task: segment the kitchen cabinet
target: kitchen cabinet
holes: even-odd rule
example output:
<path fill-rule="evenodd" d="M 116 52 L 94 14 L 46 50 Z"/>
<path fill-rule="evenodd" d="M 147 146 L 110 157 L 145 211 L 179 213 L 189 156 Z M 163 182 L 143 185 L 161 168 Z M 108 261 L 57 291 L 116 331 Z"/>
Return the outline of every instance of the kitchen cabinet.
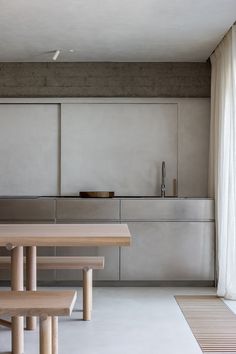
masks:
<path fill-rule="evenodd" d="M 64 223 L 111 223 L 115 221 L 119 223 L 120 217 L 120 201 L 115 199 L 90 199 L 68 198 L 58 198 L 57 201 L 56 214 L 57 222 Z M 62 247 L 56 249 L 56 254 L 61 255 L 76 256 L 74 255 L 89 256 L 105 256 L 105 266 L 104 270 L 98 270 L 94 272 L 94 280 L 119 280 L 119 247 L 96 247 L 70 248 Z M 61 270 L 56 272 L 56 279 L 61 281 L 70 280 L 76 281 L 82 279 L 81 271 L 73 270 Z"/>
<path fill-rule="evenodd" d="M 0 195 L 5 196 L 40 196 L 57 195 L 59 191 L 59 168 L 58 164 L 59 130 L 59 117 L 60 109 L 58 104 L 23 104 L 0 104 L 0 152 L 1 150 L 0 159 L 1 170 L 0 177 Z"/>
<path fill-rule="evenodd" d="M 56 247 L 56 255 L 61 256 L 105 256 L 105 266 L 103 270 L 98 270 L 94 271 L 93 280 L 119 280 L 119 247 L 82 247 L 78 248 L 74 247 Z M 82 279 L 82 272 L 79 270 L 56 270 L 56 280 L 63 281 L 76 281 Z"/>
<path fill-rule="evenodd" d="M 214 204 L 213 200 L 209 199 L 200 199 L 178 198 L 149 198 L 134 199 L 121 199 L 121 217 L 122 221 L 128 221 L 133 220 L 142 221 L 210 221 L 214 220 Z"/>
<path fill-rule="evenodd" d="M 55 223 L 55 204 L 56 202 L 54 198 L 0 198 L 0 223 Z M 38 280 L 50 281 L 54 280 L 55 272 L 51 270 L 44 270 L 38 272 Z M 38 255 L 46 256 L 55 255 L 55 247 L 40 247 L 38 250 Z M 0 273 L 0 280 L 6 280 L 10 278 L 9 271 L 3 270 Z M 10 255 L 9 251 L 2 247 L 0 249 L 0 255 Z"/>
<path fill-rule="evenodd" d="M 132 243 L 131 247 L 121 248 L 121 280 L 171 280 L 175 281 L 182 280 L 214 280 L 214 222 L 129 222 L 128 224 L 132 237 Z"/>
<path fill-rule="evenodd" d="M 126 198 L 96 199 L 68 198 L 63 197 L 59 198 L 16 198 L 10 199 L 0 198 L 0 222 L 36 222 L 79 223 L 128 223 L 132 237 L 131 247 L 91 247 L 72 248 L 62 247 L 58 248 L 48 247 L 38 249 L 41 255 L 78 255 L 105 256 L 105 270 L 94 271 L 94 279 L 102 281 L 125 281 L 129 282 L 136 281 L 201 281 L 212 282 L 214 278 L 214 256 L 215 241 L 214 218 L 214 201 L 210 199 L 172 198 Z M 76 283 L 81 277 L 81 272 L 74 270 L 62 270 L 58 271 L 40 271 L 39 279 L 46 282 L 57 281 L 71 281 Z M 1 272 L 1 279 L 9 279 L 9 273 Z M 2 248 L 0 254 L 7 254 L 6 250 Z"/>
<path fill-rule="evenodd" d="M 45 222 L 55 222 L 55 198 L 29 198 L 25 199 L 17 198 L 0 198 L 0 222 Z"/>
<path fill-rule="evenodd" d="M 69 221 L 78 220 L 82 221 L 91 220 L 104 220 L 119 221 L 120 217 L 119 212 L 120 214 L 119 207 L 120 203 L 119 200 L 113 199 L 90 199 L 68 198 L 58 198 L 57 200 L 56 215 L 57 221 Z"/>

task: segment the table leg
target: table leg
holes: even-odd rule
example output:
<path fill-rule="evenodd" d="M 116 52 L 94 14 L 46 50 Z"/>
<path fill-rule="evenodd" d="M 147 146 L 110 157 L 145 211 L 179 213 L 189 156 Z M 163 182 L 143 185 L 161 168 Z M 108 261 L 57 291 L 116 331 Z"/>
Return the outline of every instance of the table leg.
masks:
<path fill-rule="evenodd" d="M 16 247 L 11 250 L 11 286 L 12 290 L 17 291 L 24 291 L 23 276 L 23 247 Z M 24 350 L 24 317 L 12 317 L 12 352 L 15 354 L 23 354 Z"/>
<path fill-rule="evenodd" d="M 91 320 L 91 316 L 92 302 L 91 304 L 92 296 L 92 269 L 84 269 L 83 272 L 83 320 Z"/>
<path fill-rule="evenodd" d="M 37 289 L 37 250 L 35 246 L 29 246 L 31 247 L 26 247 L 26 290 L 31 291 L 36 291 Z M 29 330 L 35 330 L 36 328 L 36 317 L 27 317 L 26 320 L 26 329 Z"/>
<path fill-rule="evenodd" d="M 51 317 L 40 317 L 40 354 L 52 354 L 52 321 Z"/>
<path fill-rule="evenodd" d="M 54 316 L 53 318 L 52 316 L 52 354 L 58 354 L 58 317 Z"/>

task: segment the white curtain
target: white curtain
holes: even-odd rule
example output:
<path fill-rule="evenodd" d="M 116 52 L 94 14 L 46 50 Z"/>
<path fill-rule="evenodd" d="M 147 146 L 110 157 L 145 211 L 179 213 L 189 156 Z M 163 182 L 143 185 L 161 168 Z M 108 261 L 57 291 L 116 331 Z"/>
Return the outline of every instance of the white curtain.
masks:
<path fill-rule="evenodd" d="M 233 26 L 224 38 L 211 57 L 212 71 L 211 100 L 211 126 L 210 149 L 209 188 L 209 196 L 215 197 L 216 207 L 216 224 L 217 250 L 218 296 L 236 300 L 236 26 Z"/>

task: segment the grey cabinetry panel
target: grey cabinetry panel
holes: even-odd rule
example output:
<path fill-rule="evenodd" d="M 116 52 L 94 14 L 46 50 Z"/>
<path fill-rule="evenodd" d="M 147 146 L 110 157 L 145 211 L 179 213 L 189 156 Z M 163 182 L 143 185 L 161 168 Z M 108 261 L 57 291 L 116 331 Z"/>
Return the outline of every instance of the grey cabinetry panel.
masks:
<path fill-rule="evenodd" d="M 119 247 L 56 247 L 56 254 L 59 256 L 105 256 L 105 266 L 104 270 L 98 270 L 94 271 L 94 280 L 119 280 Z M 60 280 L 64 281 L 69 280 L 82 280 L 82 272 L 75 270 L 60 270 L 56 272 L 56 280 Z M 106 221 L 102 221 L 102 223 L 113 223 L 108 220 Z M 89 223 L 99 223 L 99 221 L 94 222 L 89 220 Z M 72 221 L 75 222 L 82 223 L 84 222 L 78 221 Z M 64 220 L 61 222 L 65 222 Z"/>
<path fill-rule="evenodd" d="M 62 247 L 60 248 L 58 246 L 56 252 L 58 256 L 105 256 L 105 266 L 104 270 L 94 270 L 94 280 L 119 280 L 119 247 L 79 247 L 81 248 L 73 247 L 75 248 L 69 247 L 68 248 Z M 79 270 L 61 270 L 56 272 L 56 280 L 60 280 L 64 281 L 69 280 L 82 280 L 82 272 Z"/>
<path fill-rule="evenodd" d="M 100 199 L 81 199 L 65 198 L 57 199 L 57 220 L 66 220 L 64 221 L 71 220 L 119 220 L 119 200 L 107 199 L 102 200 Z"/>
<path fill-rule="evenodd" d="M 51 198 L 31 198 L 23 199 L 11 198 L 9 199 L 0 199 L 0 223 L 53 223 L 55 220 L 55 199 Z M 38 271 L 38 280 L 44 280 L 49 281 L 54 280 L 55 272 L 51 270 Z M 38 255 L 54 255 L 55 251 L 55 247 L 38 247 L 37 251 Z M 6 280 L 10 279 L 10 273 L 7 271 L 2 271 L 0 275 L 1 280 Z M 4 247 L 0 247 L 0 255 L 11 255 Z"/>
<path fill-rule="evenodd" d="M 38 270 L 37 273 L 38 280 L 49 281 L 49 282 L 55 280 L 55 271 L 53 270 Z M 55 247 L 38 247 L 37 250 L 37 255 L 40 256 L 54 256 L 55 254 Z M 8 270 L 1 270 L 0 275 L 0 280 L 10 280 L 11 278 L 10 273 L 10 269 Z M 0 247 L 0 256 L 10 256 L 10 252 L 5 249 L 4 247 Z"/>
<path fill-rule="evenodd" d="M 53 281 L 55 280 L 56 272 L 57 271 L 51 270 L 38 270 L 37 272 L 37 276 L 39 281 L 49 281 L 47 282 Z M 40 256 L 55 256 L 56 252 L 56 247 L 37 247 L 37 255 Z"/>
<path fill-rule="evenodd" d="M 210 199 L 160 199 L 154 199 L 156 200 L 151 199 L 137 200 L 133 199 L 121 200 L 121 219 L 125 221 L 134 220 L 144 220 L 157 221 L 161 220 L 192 221 L 214 220 L 214 201 Z"/>
<path fill-rule="evenodd" d="M 117 195 L 156 195 L 160 193 L 160 178 L 161 164 L 164 159 L 168 167 L 166 182 L 166 187 L 169 194 L 173 193 L 173 179 L 177 177 L 177 140 L 178 134 L 177 130 L 178 108 L 176 103 L 116 103 L 85 103 L 81 104 L 61 104 L 61 138 L 62 144 L 61 163 L 62 169 L 61 182 L 61 191 L 63 195 L 76 194 L 83 190 L 114 190 Z"/>
<path fill-rule="evenodd" d="M 179 196 L 188 197 L 207 197 L 208 193 L 208 166 L 210 127 L 210 99 L 198 98 L 200 99 L 192 99 L 184 99 L 179 102 L 178 141 L 178 190 Z"/>
<path fill-rule="evenodd" d="M 84 199 L 62 198 L 57 200 L 57 221 L 66 223 L 75 222 L 81 222 L 96 223 L 100 222 L 109 223 L 116 221 L 119 222 L 119 200 L 105 199 L 107 200 L 95 199 Z M 119 247 L 84 247 L 76 248 L 57 247 L 57 255 L 66 255 L 73 256 L 80 255 L 101 256 L 105 256 L 105 269 L 103 270 L 94 271 L 94 280 L 119 280 Z M 82 279 L 81 271 L 71 270 L 61 270 L 56 272 L 56 280 L 78 280 Z"/>
<path fill-rule="evenodd" d="M 121 280 L 214 280 L 214 222 L 131 222 L 128 223 L 132 236 L 132 243 L 131 247 L 121 248 Z"/>
<path fill-rule="evenodd" d="M 0 163 L 1 167 L 0 176 L 0 195 L 9 196 L 27 196 L 38 195 L 45 196 L 58 194 L 58 140 L 59 106 L 56 104 L 0 104 L 0 152 Z"/>
<path fill-rule="evenodd" d="M 12 199 L 0 199 L 0 221 L 8 221 L 15 222 L 24 221 L 22 222 L 29 221 L 54 221 L 55 217 L 55 200 L 51 198 L 45 198 L 23 199 L 16 199 L 10 198 Z"/>

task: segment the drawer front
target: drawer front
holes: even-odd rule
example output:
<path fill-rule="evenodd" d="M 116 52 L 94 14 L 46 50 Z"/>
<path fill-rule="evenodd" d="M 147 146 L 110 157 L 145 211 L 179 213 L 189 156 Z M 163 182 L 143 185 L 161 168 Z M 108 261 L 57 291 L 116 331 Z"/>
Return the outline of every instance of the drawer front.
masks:
<path fill-rule="evenodd" d="M 63 199 L 57 199 L 57 220 L 62 220 L 66 222 L 66 220 L 119 220 L 119 200 L 107 199 L 103 200 L 99 199 L 74 199 L 67 198 Z"/>
<path fill-rule="evenodd" d="M 119 248 L 117 247 L 72 247 L 56 247 L 56 254 L 59 256 L 105 256 L 105 265 L 104 269 L 100 270 L 94 270 L 93 275 L 93 280 L 119 280 Z M 56 280 L 63 281 L 71 280 L 76 281 L 82 279 L 82 270 L 56 270 Z"/>
<path fill-rule="evenodd" d="M 196 280 L 214 280 L 214 222 L 190 222 L 186 223 L 182 222 L 132 222 L 128 223 L 132 237 L 132 243 L 131 247 L 121 248 L 121 280 Z"/>
<path fill-rule="evenodd" d="M 104 269 L 100 270 L 94 270 L 93 279 L 96 280 L 119 280 L 119 254 L 120 252 L 119 247 L 112 247 L 106 246 L 104 247 L 56 247 L 56 255 L 61 256 L 103 256 L 105 259 L 105 265 Z M 82 279 L 82 270 L 56 270 L 56 280 L 67 281 L 65 280 L 70 280 L 74 281 Z M 101 221 L 107 223 L 113 223 L 110 221 Z M 96 223 L 100 223 L 97 220 Z M 85 222 L 79 222 L 83 224 Z"/>
<path fill-rule="evenodd" d="M 0 199 L 0 221 L 31 221 L 53 221 L 55 218 L 55 200 L 48 198 L 37 198 L 33 199 Z"/>
<path fill-rule="evenodd" d="M 121 219 L 125 221 L 128 220 L 135 220 L 166 221 L 170 220 L 185 221 L 195 221 L 214 220 L 214 201 L 210 199 L 198 200 L 191 200 L 183 199 L 175 200 L 165 199 L 153 200 L 149 199 L 141 200 L 136 200 L 133 199 L 129 200 L 121 200 Z"/>

